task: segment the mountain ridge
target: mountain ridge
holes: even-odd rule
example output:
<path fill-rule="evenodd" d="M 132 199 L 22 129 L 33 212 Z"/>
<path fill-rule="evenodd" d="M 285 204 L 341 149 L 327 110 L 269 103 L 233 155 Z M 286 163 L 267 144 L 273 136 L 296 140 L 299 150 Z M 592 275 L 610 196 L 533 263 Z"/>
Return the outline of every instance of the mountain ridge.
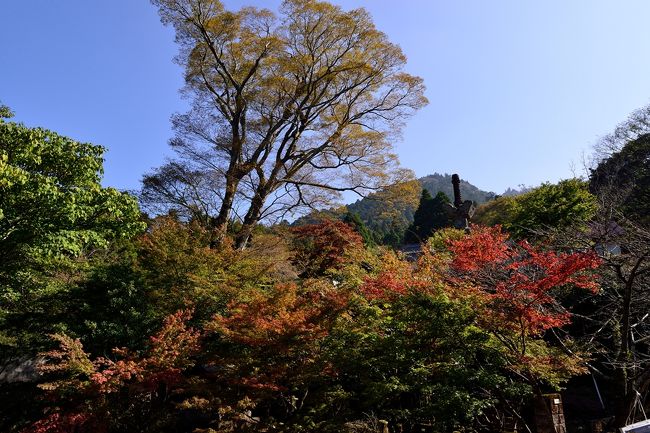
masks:
<path fill-rule="evenodd" d="M 451 202 L 453 200 L 452 175 L 434 173 L 417 179 L 421 187 L 418 191 L 414 191 L 417 195 L 411 200 L 400 201 L 398 206 L 393 209 L 386 209 L 391 204 L 378 200 L 373 200 L 372 196 L 360 199 L 345 206 L 348 212 L 357 213 L 366 226 L 375 233 L 378 242 L 382 243 L 395 244 L 413 220 L 413 216 L 417 207 L 418 200 L 422 189 L 427 189 L 433 197 L 440 192 L 446 193 Z M 479 205 L 495 198 L 495 193 L 482 190 L 466 180 L 461 179 L 460 186 L 462 200 L 471 200 Z"/>

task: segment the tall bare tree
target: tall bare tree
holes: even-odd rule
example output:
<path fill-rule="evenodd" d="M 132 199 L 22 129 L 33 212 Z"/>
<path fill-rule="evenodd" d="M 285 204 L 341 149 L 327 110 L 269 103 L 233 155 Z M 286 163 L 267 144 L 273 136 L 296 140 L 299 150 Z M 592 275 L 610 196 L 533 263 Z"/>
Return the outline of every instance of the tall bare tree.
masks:
<path fill-rule="evenodd" d="M 219 0 L 151 0 L 158 7 L 163 23 L 174 26 L 180 51 L 176 59 L 185 69 L 186 85 L 183 92 L 193 102 L 190 111 L 173 117 L 175 136 L 171 141 L 180 158 L 144 177 L 143 196 L 146 202 L 173 205 L 194 216 L 202 215 L 211 225 L 218 241 L 235 213 L 243 223 L 236 242 L 240 248 L 245 245 L 254 226 L 264 217 L 293 210 L 297 207 L 319 205 L 345 191 L 367 193 L 395 181 L 401 175 L 391 143 L 399 134 L 405 119 L 427 103 L 422 80 L 403 71 L 406 59 L 401 50 L 376 29 L 368 13 L 362 9 L 347 11 L 328 3 L 311 0 L 285 0 L 278 16 L 269 10 L 247 7 L 235 12 L 227 11 Z"/>

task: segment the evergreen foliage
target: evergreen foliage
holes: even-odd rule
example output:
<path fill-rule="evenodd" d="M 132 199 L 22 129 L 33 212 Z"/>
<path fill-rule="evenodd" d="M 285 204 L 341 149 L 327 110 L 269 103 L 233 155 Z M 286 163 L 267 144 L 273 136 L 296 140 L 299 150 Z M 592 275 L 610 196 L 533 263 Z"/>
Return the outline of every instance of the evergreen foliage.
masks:
<path fill-rule="evenodd" d="M 375 241 L 372 233 L 368 228 L 361 218 L 358 213 L 348 211 L 343 218 L 343 222 L 355 228 L 356 232 L 362 237 L 364 245 L 369 247 L 375 245 Z"/>
<path fill-rule="evenodd" d="M 445 208 L 451 203 L 445 192 L 439 191 L 434 198 L 427 190 L 423 189 L 419 205 L 415 213 L 413 222 L 409 227 L 406 232 L 404 240 L 405 243 L 421 243 L 426 241 L 436 230 L 450 226 L 448 214 Z"/>
<path fill-rule="evenodd" d="M 610 155 L 599 163 L 591 172 L 589 186 L 592 192 L 599 195 L 606 196 L 609 201 L 620 203 L 620 208 L 628 218 L 634 219 L 647 225 L 650 224 L 650 134 L 645 134 L 636 139 L 625 144 L 622 149 Z"/>

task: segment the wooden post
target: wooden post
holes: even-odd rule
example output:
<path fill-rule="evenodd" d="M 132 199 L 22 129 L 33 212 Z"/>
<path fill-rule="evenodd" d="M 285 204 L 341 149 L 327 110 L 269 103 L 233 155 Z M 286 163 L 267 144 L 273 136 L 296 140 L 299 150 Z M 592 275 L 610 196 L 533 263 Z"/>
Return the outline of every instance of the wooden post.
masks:
<path fill-rule="evenodd" d="M 506 417 L 504 420 L 502 428 L 502 433 L 517 433 L 517 424 L 516 420 L 512 417 Z"/>
<path fill-rule="evenodd" d="M 560 394 L 545 394 L 535 398 L 535 420 L 537 431 L 537 433 L 566 433 L 566 427 L 561 396 Z"/>

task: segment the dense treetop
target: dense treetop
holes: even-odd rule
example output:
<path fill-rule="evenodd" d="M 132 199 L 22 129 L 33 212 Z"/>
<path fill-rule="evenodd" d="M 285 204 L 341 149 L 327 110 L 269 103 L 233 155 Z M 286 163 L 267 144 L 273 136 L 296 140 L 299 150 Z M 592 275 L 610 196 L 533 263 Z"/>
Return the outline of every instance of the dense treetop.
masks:
<path fill-rule="evenodd" d="M 78 142 L 41 128 L 28 128 L 21 124 L 0 120 L 0 300 L 0 324 L 11 316 L 37 306 L 42 297 L 51 295 L 57 284 L 52 285 L 51 275 L 76 266 L 80 258 L 90 255 L 94 250 L 104 248 L 112 242 L 129 238 L 144 230 L 145 224 L 140 221 L 140 212 L 135 198 L 112 188 L 105 188 L 100 185 L 104 149 L 99 146 Z M 4 343 L 14 344 L 14 338 L 2 329 L 0 336 L 5 338 Z"/>
<path fill-rule="evenodd" d="M 284 0 L 278 15 L 266 9 L 248 7 L 229 12 L 218 0 L 154 0 L 163 22 L 174 27 L 180 52 L 176 60 L 185 68 L 185 93 L 192 101 L 190 112 L 173 117 L 175 136 L 171 142 L 179 157 L 145 177 L 142 197 L 151 205 L 169 207 L 210 225 L 218 242 L 233 215 L 241 213 L 242 223 L 236 242 L 239 248 L 245 247 L 255 225 L 261 220 L 282 217 L 300 208 L 324 205 L 346 190 L 365 194 L 409 177 L 409 172 L 399 169 L 392 145 L 407 118 L 427 103 L 421 78 L 405 72 L 406 56 L 378 30 L 364 8 L 347 11 L 324 1 Z"/>

